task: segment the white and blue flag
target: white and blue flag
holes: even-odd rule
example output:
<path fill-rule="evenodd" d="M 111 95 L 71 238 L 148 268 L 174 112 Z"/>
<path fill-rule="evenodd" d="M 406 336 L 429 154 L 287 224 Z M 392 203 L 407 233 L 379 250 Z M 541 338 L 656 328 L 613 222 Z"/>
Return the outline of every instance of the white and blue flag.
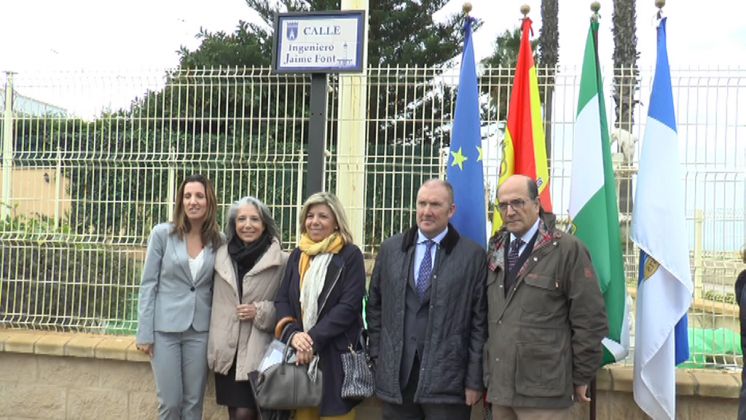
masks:
<path fill-rule="evenodd" d="M 666 47 L 665 17 L 657 29 L 657 61 L 640 161 L 632 220 L 632 239 L 640 249 L 640 272 L 637 297 L 633 392 L 635 401 L 642 410 L 655 420 L 675 418 L 675 366 L 689 358 L 686 314 L 691 304 L 693 288 L 690 271 L 688 241 L 685 220 L 682 174 L 679 161 L 679 145 L 676 127 L 670 71 Z"/>

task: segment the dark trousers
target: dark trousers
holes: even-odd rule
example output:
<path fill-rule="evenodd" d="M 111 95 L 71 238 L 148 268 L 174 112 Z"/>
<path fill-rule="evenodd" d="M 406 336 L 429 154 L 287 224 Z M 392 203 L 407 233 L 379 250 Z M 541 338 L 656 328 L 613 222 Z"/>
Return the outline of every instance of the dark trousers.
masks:
<path fill-rule="evenodd" d="M 469 420 L 472 408 L 464 404 L 420 404 L 414 402 L 414 396 L 418 386 L 420 366 L 419 358 L 416 354 L 408 382 L 403 390 L 403 405 L 384 402 L 382 409 L 382 416 L 383 420 Z"/>

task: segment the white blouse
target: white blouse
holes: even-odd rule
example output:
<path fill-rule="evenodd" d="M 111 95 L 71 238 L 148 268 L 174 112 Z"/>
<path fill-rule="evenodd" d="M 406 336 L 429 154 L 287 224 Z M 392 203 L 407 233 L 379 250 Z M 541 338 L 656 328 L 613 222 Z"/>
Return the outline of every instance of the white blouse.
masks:
<path fill-rule="evenodd" d="M 189 265 L 192 277 L 193 282 L 195 281 L 199 272 L 203 265 L 204 261 L 204 247 L 197 256 L 193 258 L 189 256 Z"/>

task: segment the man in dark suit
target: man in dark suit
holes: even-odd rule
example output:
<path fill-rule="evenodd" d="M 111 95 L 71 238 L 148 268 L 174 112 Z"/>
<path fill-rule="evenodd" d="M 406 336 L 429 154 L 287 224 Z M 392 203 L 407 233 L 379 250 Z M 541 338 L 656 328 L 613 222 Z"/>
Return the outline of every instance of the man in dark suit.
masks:
<path fill-rule="evenodd" d="M 470 416 L 471 406 L 479 400 L 483 390 L 482 375 L 482 351 L 486 336 L 486 308 L 485 291 L 486 263 L 484 250 L 477 244 L 459 234 L 449 221 L 456 211 L 451 184 L 436 179 L 425 182 L 420 188 L 417 197 L 416 226 L 385 241 L 381 246 L 371 280 L 367 314 L 371 356 L 376 365 L 376 394 L 383 402 L 383 419 L 467 420 Z"/>

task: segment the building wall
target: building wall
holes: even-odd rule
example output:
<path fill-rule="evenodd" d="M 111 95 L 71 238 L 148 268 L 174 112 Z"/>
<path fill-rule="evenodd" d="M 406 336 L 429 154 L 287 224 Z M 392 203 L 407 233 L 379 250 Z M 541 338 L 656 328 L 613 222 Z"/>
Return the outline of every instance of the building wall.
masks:
<path fill-rule="evenodd" d="M 71 203 L 68 193 L 69 181 L 63 177 L 60 186 L 60 190 L 56 192 L 56 167 L 36 167 L 34 168 L 14 168 L 12 172 L 11 197 L 12 217 L 22 216 L 33 217 L 40 215 L 51 218 L 55 217 L 55 208 L 57 206 L 61 220 L 71 207 Z M 2 172 L 0 172 L 0 201 L 3 193 Z"/>

